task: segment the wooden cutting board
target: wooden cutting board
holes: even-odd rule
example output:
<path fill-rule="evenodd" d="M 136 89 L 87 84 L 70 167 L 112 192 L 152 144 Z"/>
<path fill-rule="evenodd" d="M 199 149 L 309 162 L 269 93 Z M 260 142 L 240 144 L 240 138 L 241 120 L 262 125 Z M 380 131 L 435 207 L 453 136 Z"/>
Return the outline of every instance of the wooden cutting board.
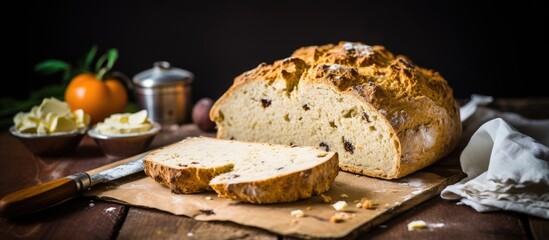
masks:
<path fill-rule="evenodd" d="M 440 193 L 445 186 L 457 182 L 463 176 L 459 166 L 458 155 L 454 154 L 429 167 L 404 178 L 390 181 L 361 176 L 341 171 L 331 188 L 325 195 L 330 197 L 334 201 L 345 200 L 350 206 L 344 211 L 353 217 L 340 223 L 332 223 L 329 218 L 337 212 L 319 196 L 292 203 L 282 204 L 258 205 L 243 203 L 216 197 L 215 193 L 191 194 L 173 194 L 166 188 L 161 186 L 143 174 L 136 174 L 120 180 L 96 187 L 86 194 L 110 201 L 118 202 L 130 205 L 157 209 L 178 215 L 183 215 L 202 221 L 230 221 L 243 225 L 261 228 L 278 234 L 303 237 L 328 238 L 335 238 L 347 236 L 351 234 L 365 231 L 411 208 Z M 375 209 L 362 209 L 355 206 L 357 201 L 366 197 L 376 205 Z M 299 209 L 305 211 L 305 217 L 297 218 L 290 215 L 291 211 Z M 112 164 L 114 165 L 133 160 L 131 158 Z M 89 173 L 97 172 L 107 167 L 91 170 Z"/>

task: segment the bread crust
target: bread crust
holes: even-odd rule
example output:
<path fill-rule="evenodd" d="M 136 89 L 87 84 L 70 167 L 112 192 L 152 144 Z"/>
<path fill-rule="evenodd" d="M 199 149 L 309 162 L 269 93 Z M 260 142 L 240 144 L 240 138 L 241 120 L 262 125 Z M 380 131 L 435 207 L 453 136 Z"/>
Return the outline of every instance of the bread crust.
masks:
<path fill-rule="evenodd" d="M 350 166 L 340 165 L 343 170 L 370 176 L 388 179 L 400 178 L 431 164 L 450 153 L 457 146 L 461 133 L 461 125 L 459 115 L 459 107 L 453 97 L 452 89 L 438 72 L 416 66 L 406 56 L 394 55 L 382 46 L 368 46 L 361 43 L 341 42 L 336 45 L 311 46 L 298 49 L 288 58 L 276 61 L 271 65 L 263 63 L 254 69 L 246 72 L 235 78 L 234 83 L 224 95 L 215 103 L 210 112 L 210 118 L 214 121 L 218 122 L 223 120 L 219 113 L 219 106 L 239 88 L 251 81 L 264 81 L 270 84 L 276 81 L 285 81 L 287 94 L 305 85 L 314 85 L 328 87 L 339 93 L 351 96 L 362 102 L 366 107 L 375 109 L 384 116 L 384 120 L 392 132 L 393 144 L 398 154 L 394 172 L 370 172 Z M 218 137 L 226 138 L 218 130 Z M 433 142 L 429 142 L 424 138 L 430 138 Z"/>
<path fill-rule="evenodd" d="M 176 143 L 160 149 L 158 149 L 148 154 L 143 160 L 145 174 L 164 186 L 170 189 L 174 193 L 180 194 L 185 193 L 197 193 L 212 190 L 208 183 L 215 177 L 220 174 L 228 172 L 232 170 L 234 165 L 232 164 L 207 168 L 191 167 L 193 166 L 178 168 L 174 168 L 154 161 L 155 155 L 160 154 L 164 151 L 170 148 L 177 148 L 178 144 Z"/>
<path fill-rule="evenodd" d="M 183 141 L 191 141 L 192 137 L 177 143 L 173 144 L 149 153 L 144 159 L 144 173 L 176 194 L 197 193 L 214 190 L 221 197 L 258 204 L 262 204 L 290 202 L 305 198 L 328 191 L 339 172 L 339 163 L 338 154 L 334 152 L 318 152 L 323 155 L 311 156 L 311 161 L 319 161 L 318 157 L 322 157 L 322 162 L 313 167 L 303 170 L 297 170 L 287 173 L 278 173 L 269 178 L 261 180 L 242 180 L 238 179 L 218 180 L 213 179 L 218 175 L 233 171 L 234 164 L 230 163 L 213 167 L 194 167 L 183 163 L 181 167 L 168 166 L 156 160 L 159 159 L 156 155 L 161 155 L 172 149 L 178 149 Z M 229 141 L 223 140 L 213 139 L 217 141 Z M 271 144 L 264 144 L 262 145 L 268 146 Z"/>
<path fill-rule="evenodd" d="M 209 184 L 218 194 L 218 196 L 258 204 L 264 204 L 290 202 L 320 194 L 329 190 L 330 186 L 334 181 L 338 173 L 338 157 L 337 153 L 332 153 L 332 157 L 327 161 L 310 169 L 277 176 L 267 180 L 260 181 L 256 181 L 220 183 Z"/>

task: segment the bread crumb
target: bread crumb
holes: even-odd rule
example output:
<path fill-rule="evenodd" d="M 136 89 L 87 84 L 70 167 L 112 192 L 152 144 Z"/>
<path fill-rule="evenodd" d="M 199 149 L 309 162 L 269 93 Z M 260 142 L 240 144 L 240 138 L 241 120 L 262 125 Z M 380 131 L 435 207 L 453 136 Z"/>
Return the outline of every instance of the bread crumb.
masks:
<path fill-rule="evenodd" d="M 291 222 L 291 224 L 295 224 L 294 225 L 298 223 L 298 220 L 294 219 L 292 219 Z"/>
<path fill-rule="evenodd" d="M 357 208 L 370 209 L 375 209 L 376 207 L 374 203 L 370 200 L 366 198 L 362 198 L 356 205 Z"/>
<path fill-rule="evenodd" d="M 308 211 L 312 210 L 312 207 L 307 207 L 306 210 L 310 210 Z"/>
<path fill-rule="evenodd" d="M 348 205 L 346 201 L 339 201 L 335 203 L 331 206 L 338 211 L 341 211 L 345 209 Z"/>
<path fill-rule="evenodd" d="M 425 221 L 421 220 L 416 220 L 418 221 L 413 221 L 407 224 L 408 231 L 412 231 L 416 229 L 425 228 L 427 227 L 427 225 Z"/>
<path fill-rule="evenodd" d="M 290 214 L 294 217 L 298 218 L 303 217 L 304 217 L 305 214 L 304 213 L 302 210 L 292 210 Z"/>
<path fill-rule="evenodd" d="M 114 207 L 110 207 L 106 209 L 103 211 L 106 213 L 112 213 L 117 209 Z"/>
<path fill-rule="evenodd" d="M 212 200 L 214 199 L 210 196 L 208 196 L 207 195 L 206 200 Z"/>
<path fill-rule="evenodd" d="M 348 195 L 343 193 L 343 194 L 340 195 L 341 198 L 348 198 Z"/>
<path fill-rule="evenodd" d="M 191 232 L 189 232 L 185 235 L 187 235 L 187 237 L 192 237 L 195 235 Z"/>
<path fill-rule="evenodd" d="M 88 207 L 90 207 L 90 208 L 95 206 L 95 204 L 93 200 L 90 200 L 89 203 Z"/>
<path fill-rule="evenodd" d="M 428 227 L 433 228 L 441 228 L 445 226 L 445 224 L 443 223 L 436 223 L 432 224 L 428 224 Z"/>
<path fill-rule="evenodd" d="M 354 216 L 344 212 L 338 212 L 331 216 L 330 221 L 330 222 L 335 223 L 340 223 L 347 220 L 351 219 Z"/>
<path fill-rule="evenodd" d="M 329 196 L 322 194 L 320 195 L 324 202 L 326 203 L 330 203 L 332 202 L 332 198 Z"/>

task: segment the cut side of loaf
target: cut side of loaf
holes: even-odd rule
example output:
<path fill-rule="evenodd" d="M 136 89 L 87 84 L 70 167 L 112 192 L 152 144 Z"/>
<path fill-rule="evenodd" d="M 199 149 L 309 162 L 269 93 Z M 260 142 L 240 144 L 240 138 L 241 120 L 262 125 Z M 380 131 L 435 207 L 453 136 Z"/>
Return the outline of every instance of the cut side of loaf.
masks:
<path fill-rule="evenodd" d="M 380 46 L 370 46 L 359 43 L 342 42 L 337 45 L 316 46 L 299 49 L 290 57 L 271 64 L 261 64 L 256 68 L 237 77 L 228 91 L 215 103 L 210 112 L 210 118 L 217 123 L 217 138 L 302 146 L 314 146 L 325 150 L 338 152 L 341 169 L 364 175 L 388 179 L 400 178 L 432 163 L 451 152 L 458 142 L 461 131 L 458 107 L 447 83 L 438 73 L 415 66 L 410 60 L 402 56 L 395 56 Z"/>
<path fill-rule="evenodd" d="M 309 197 L 327 191 L 337 175 L 339 170 L 337 153 L 325 151 L 310 147 L 296 147 L 258 143 L 253 143 L 202 137 L 187 139 L 152 152 L 144 158 L 144 170 L 146 174 L 175 193 L 197 193 L 214 189 L 219 196 L 247 202 L 260 204 L 289 202 Z"/>

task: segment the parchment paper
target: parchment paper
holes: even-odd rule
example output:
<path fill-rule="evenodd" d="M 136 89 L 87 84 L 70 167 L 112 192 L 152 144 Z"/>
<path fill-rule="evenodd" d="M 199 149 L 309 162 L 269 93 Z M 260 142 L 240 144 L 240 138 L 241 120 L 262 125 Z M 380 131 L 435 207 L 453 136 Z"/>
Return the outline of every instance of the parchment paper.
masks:
<path fill-rule="evenodd" d="M 333 223 L 328 220 L 337 211 L 318 196 L 292 203 L 282 204 L 256 205 L 220 198 L 213 192 L 198 194 L 174 194 L 168 189 L 155 182 L 143 173 L 134 174 L 123 179 L 100 185 L 95 186 L 86 194 L 102 199 L 130 205 L 157 209 L 178 215 L 183 215 L 202 221 L 231 221 L 239 224 L 261 228 L 279 234 L 303 237 L 334 238 L 345 236 L 357 228 L 363 225 L 362 230 L 366 230 L 422 202 L 439 193 L 441 189 L 449 183 L 448 179 L 429 172 L 421 171 L 399 180 L 388 181 L 366 177 L 340 171 L 338 176 L 329 191 L 325 193 L 335 201 L 344 200 L 350 205 L 345 212 L 355 215 L 352 219 L 339 223 Z M 376 203 L 377 208 L 372 210 L 355 208 L 355 201 L 365 197 Z M 299 209 L 305 211 L 305 217 L 297 218 L 290 215 L 291 211 Z M 101 169 L 97 169 L 89 172 L 96 172 Z M 346 193 L 347 197 L 341 195 Z"/>

